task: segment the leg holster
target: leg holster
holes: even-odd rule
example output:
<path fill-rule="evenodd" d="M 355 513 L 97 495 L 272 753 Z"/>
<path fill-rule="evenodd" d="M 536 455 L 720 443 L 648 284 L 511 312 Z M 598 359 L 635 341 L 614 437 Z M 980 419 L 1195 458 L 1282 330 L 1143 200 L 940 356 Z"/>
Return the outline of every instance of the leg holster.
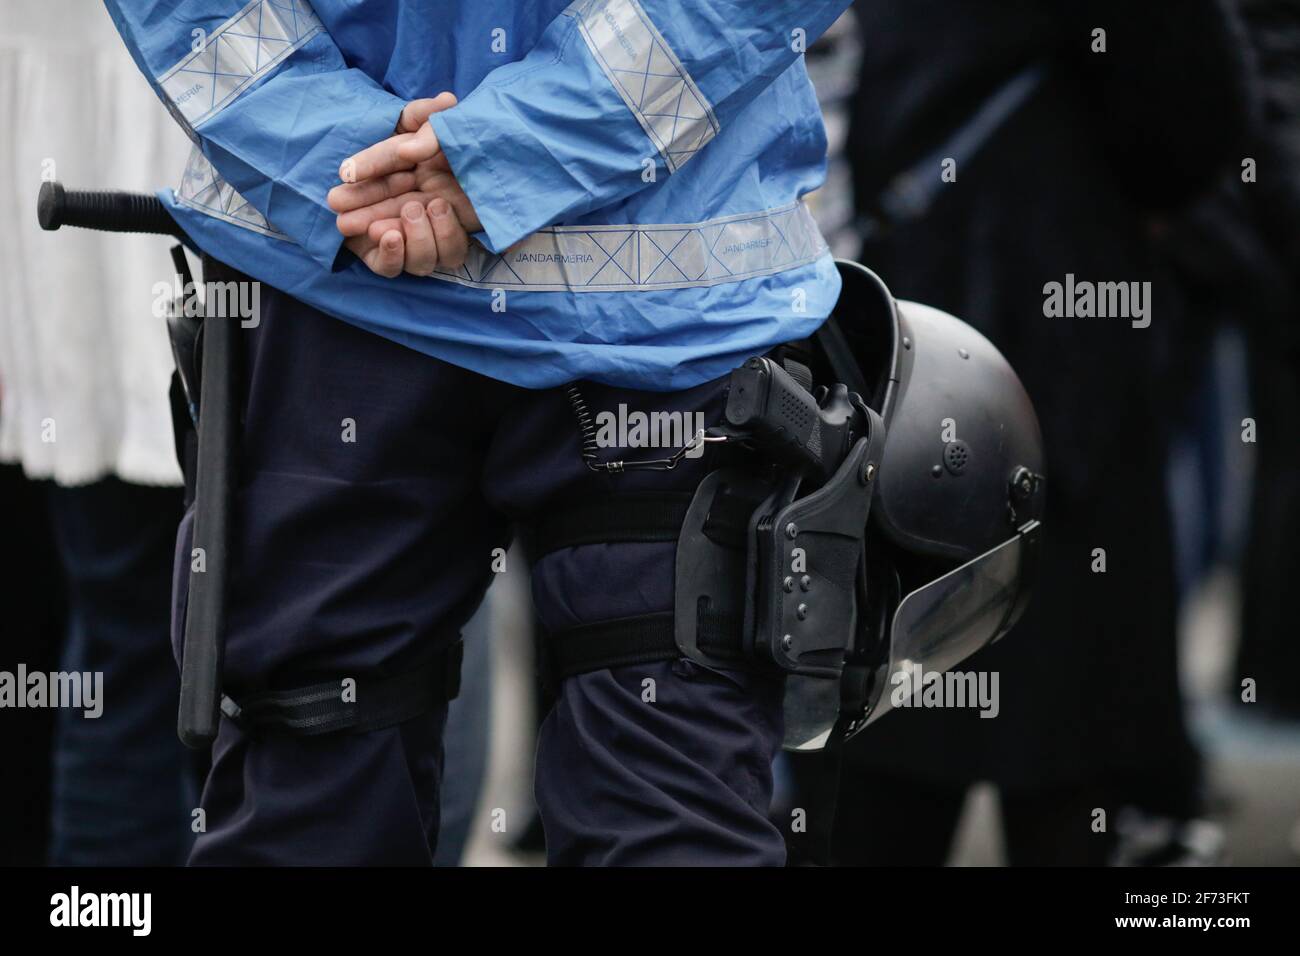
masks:
<path fill-rule="evenodd" d="M 845 658 L 855 639 L 862 588 L 864 540 L 875 472 L 883 449 L 884 429 L 879 416 L 841 384 L 813 391 L 807 370 L 759 357 L 731 373 L 724 423 L 709 432 L 755 450 L 754 467 L 723 467 L 709 473 L 693 493 L 631 494 L 584 501 L 548 512 L 525 533 L 533 558 L 562 548 L 595 543 L 676 542 L 674 610 L 584 625 L 548 634 L 542 657 L 556 679 L 610 667 L 686 657 L 711 667 L 762 669 L 801 680 L 787 683 L 787 699 L 796 694 L 798 706 L 787 706 L 787 742 L 822 741 L 838 715 Z"/>

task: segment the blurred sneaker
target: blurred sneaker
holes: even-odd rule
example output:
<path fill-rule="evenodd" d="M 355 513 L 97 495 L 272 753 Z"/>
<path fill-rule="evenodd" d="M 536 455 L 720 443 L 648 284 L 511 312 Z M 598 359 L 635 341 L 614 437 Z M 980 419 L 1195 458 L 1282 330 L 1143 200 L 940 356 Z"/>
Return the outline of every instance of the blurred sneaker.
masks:
<path fill-rule="evenodd" d="M 1150 867 L 1155 866 L 1183 867 L 1224 865 L 1226 840 L 1223 828 L 1215 822 L 1205 819 L 1182 820 L 1150 814 L 1130 806 L 1120 811 L 1117 822 L 1118 845 L 1113 862 L 1116 866 Z"/>

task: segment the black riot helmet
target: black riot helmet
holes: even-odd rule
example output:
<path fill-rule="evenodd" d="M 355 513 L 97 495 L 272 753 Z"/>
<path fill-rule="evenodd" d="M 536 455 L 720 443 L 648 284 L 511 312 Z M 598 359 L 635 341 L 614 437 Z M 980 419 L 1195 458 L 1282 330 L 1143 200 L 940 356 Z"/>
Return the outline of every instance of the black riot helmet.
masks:
<path fill-rule="evenodd" d="M 999 351 L 977 331 L 955 317 L 921 304 L 894 300 L 880 278 L 859 264 L 839 261 L 843 288 L 832 318 L 816 336 L 826 374 L 859 394 L 884 419 L 885 441 L 871 502 L 855 647 L 845 672 L 847 700 L 856 702 L 845 726 L 850 735 L 889 710 L 896 676 L 914 669 L 943 672 L 1006 633 L 1023 612 L 1037 555 L 1045 495 L 1042 440 L 1034 408 L 1017 375 Z"/>

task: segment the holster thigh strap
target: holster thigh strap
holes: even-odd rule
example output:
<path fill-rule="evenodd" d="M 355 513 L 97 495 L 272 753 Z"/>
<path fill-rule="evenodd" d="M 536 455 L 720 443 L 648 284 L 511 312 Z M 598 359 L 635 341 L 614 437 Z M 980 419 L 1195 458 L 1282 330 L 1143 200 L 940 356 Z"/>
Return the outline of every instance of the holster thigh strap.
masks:
<path fill-rule="evenodd" d="M 675 641 L 673 611 L 599 622 L 551 632 L 548 636 L 548 653 L 550 665 L 559 679 L 606 668 L 677 659 L 683 656 Z M 699 638 L 714 658 L 748 667 L 743 650 L 741 620 L 701 609 L 699 617 Z"/>

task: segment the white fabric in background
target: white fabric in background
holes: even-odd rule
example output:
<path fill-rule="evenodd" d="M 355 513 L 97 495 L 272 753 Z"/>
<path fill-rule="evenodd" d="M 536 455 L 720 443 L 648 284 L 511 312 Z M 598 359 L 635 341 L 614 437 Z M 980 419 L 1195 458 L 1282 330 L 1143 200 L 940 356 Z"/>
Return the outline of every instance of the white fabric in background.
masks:
<path fill-rule="evenodd" d="M 136 69 L 102 5 L 94 0 L 5 0 L 0 25 L 0 218 L 8 226 L 0 231 L 0 462 L 20 462 L 28 475 L 74 486 L 111 475 L 142 484 L 178 484 L 180 477 L 173 450 L 167 391 L 172 366 L 164 320 L 153 315 L 154 283 L 171 280 L 170 240 L 161 237 L 119 236 L 74 229 L 45 233 L 36 225 L 36 199 L 47 159 L 54 162 L 54 176 L 70 188 L 117 188 L 152 192 L 173 183 L 190 150 L 189 142 Z M 55 441 L 46 441 L 51 419 Z"/>

